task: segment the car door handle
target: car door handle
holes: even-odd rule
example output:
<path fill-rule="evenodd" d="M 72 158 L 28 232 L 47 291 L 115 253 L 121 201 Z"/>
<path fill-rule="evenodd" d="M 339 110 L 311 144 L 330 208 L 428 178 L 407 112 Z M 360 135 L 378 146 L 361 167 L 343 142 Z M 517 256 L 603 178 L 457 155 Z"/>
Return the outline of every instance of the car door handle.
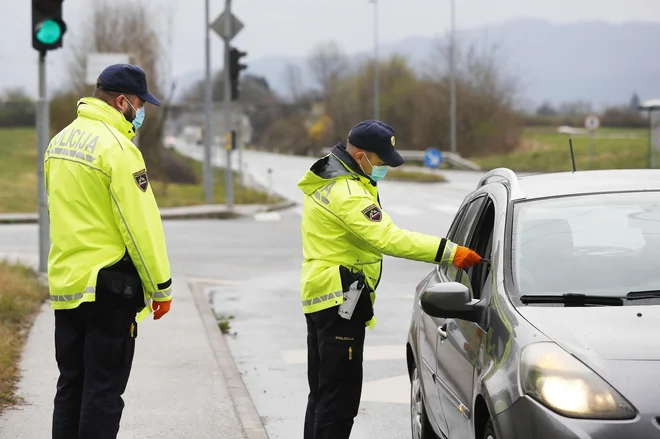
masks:
<path fill-rule="evenodd" d="M 438 327 L 437 330 L 437 332 L 441 338 L 442 339 L 446 339 L 447 337 L 447 331 L 446 333 L 447 327 L 447 323 L 442 324 L 444 325 Z"/>

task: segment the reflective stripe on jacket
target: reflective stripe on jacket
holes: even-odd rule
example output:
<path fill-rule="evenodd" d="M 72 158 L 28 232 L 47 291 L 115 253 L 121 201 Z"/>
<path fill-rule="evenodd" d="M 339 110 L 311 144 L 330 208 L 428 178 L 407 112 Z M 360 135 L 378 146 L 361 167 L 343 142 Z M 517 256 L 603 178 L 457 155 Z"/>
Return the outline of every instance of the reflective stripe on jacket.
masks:
<path fill-rule="evenodd" d="M 48 278 L 50 290 L 51 307 L 56 310 L 76 308 L 82 302 L 94 301 L 99 269 L 118 263 L 127 251 L 143 283 L 146 307 L 137 318 L 142 321 L 152 310 L 150 300 L 165 301 L 171 298 L 172 287 L 170 268 L 160 214 L 147 174 L 146 167 L 141 152 L 131 141 L 135 134 L 133 127 L 118 110 L 97 98 L 85 98 L 78 102 L 77 111 L 78 117 L 51 140 L 44 158 L 44 167 L 50 224 L 51 247 L 48 260 Z"/>
<path fill-rule="evenodd" d="M 339 267 L 343 266 L 352 271 L 364 273 L 366 282 L 372 291 L 371 300 L 375 304 L 375 292 L 381 276 L 383 254 L 401 258 L 447 265 L 452 264 L 457 246 L 446 239 L 400 229 L 381 208 L 376 185 L 359 170 L 359 166 L 347 153 L 344 146 L 340 144 L 333 148 L 331 153 L 317 161 L 299 182 L 298 186 L 305 194 L 302 225 L 303 262 L 301 280 L 301 294 L 304 313 L 316 312 L 343 303 L 343 290 Z M 375 318 L 368 323 L 373 329 Z"/>

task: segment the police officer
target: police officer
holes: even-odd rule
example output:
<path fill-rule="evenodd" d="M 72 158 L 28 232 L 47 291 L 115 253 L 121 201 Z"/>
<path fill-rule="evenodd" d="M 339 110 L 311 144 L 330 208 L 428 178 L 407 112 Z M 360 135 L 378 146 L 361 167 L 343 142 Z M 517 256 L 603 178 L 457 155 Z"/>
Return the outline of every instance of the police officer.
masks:
<path fill-rule="evenodd" d="M 297 184 L 305 194 L 302 229 L 304 259 L 301 278 L 302 304 L 307 323 L 308 370 L 309 394 L 304 429 L 304 439 L 344 439 L 349 437 L 360 402 L 363 373 L 362 365 L 365 327 L 373 329 L 376 320 L 373 311 L 375 292 L 381 278 L 383 254 L 414 260 L 445 265 L 451 264 L 464 269 L 481 262 L 480 256 L 472 250 L 457 245 L 446 239 L 400 229 L 382 209 L 379 200 L 377 182 L 383 179 L 390 168 L 402 165 L 405 161 L 396 150 L 394 130 L 382 121 L 368 120 L 359 123 L 349 132 L 347 145 L 338 142 L 329 154 L 316 162 Z"/>
<path fill-rule="evenodd" d="M 126 388 L 133 360 L 138 323 L 154 310 L 154 319 L 159 319 L 170 310 L 172 281 L 161 219 L 141 152 L 131 141 L 144 121 L 146 102 L 157 106 L 161 103 L 148 91 L 145 73 L 139 67 L 121 64 L 109 66 L 100 74 L 92 97 L 84 98 L 77 103 L 77 118 L 50 141 L 45 157 L 45 181 L 49 204 L 51 247 L 48 260 L 48 276 L 51 306 L 55 314 L 55 346 L 59 375 L 54 405 L 52 428 L 52 439 L 116 438 L 124 405 L 122 395 Z"/>

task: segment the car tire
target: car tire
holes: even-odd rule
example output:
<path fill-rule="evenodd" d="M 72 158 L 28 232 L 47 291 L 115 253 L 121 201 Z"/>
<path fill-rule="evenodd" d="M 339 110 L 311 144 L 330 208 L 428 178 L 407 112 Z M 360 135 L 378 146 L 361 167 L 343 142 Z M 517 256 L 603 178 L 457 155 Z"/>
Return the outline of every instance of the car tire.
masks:
<path fill-rule="evenodd" d="M 411 384 L 410 401 L 411 427 L 412 439 L 439 439 L 433 430 L 428 419 L 423 399 L 421 387 L 421 379 L 419 375 L 418 368 L 413 364 Z"/>
<path fill-rule="evenodd" d="M 492 420 L 489 420 L 484 429 L 484 432 L 483 439 L 497 439 L 497 437 L 495 433 L 493 425 Z"/>

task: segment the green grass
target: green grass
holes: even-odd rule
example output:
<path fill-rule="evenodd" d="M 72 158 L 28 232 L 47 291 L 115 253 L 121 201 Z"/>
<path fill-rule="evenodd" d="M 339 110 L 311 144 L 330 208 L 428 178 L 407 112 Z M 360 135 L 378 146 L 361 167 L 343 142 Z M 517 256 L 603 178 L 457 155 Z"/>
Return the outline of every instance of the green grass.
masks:
<path fill-rule="evenodd" d="M 170 184 L 153 180 L 152 185 L 157 200 L 160 207 L 175 207 L 205 204 L 203 184 Z M 269 204 L 282 201 L 280 197 L 275 196 L 250 188 L 241 185 L 239 176 L 234 172 L 234 204 Z M 225 170 L 215 168 L 213 179 L 213 203 L 224 204 L 226 201 Z M 190 166 L 198 177 L 198 181 L 203 182 L 203 167 L 201 162 L 176 153 L 179 158 Z"/>
<path fill-rule="evenodd" d="M 594 142 L 594 160 L 590 165 L 590 139 L 588 135 L 573 135 L 561 134 L 554 128 L 527 128 L 524 133 L 518 150 L 506 155 L 498 155 L 472 159 L 485 170 L 500 167 L 507 167 L 517 171 L 538 171 L 543 172 L 566 171 L 572 170 L 569 141 L 572 137 L 576 166 L 577 170 L 598 169 L 632 169 L 648 167 L 648 131 L 643 129 L 619 129 L 605 128 L 598 130 Z M 607 137 L 612 135 L 619 136 L 632 136 L 627 138 Z"/>
<path fill-rule="evenodd" d="M 36 131 L 32 128 L 9 128 L 0 130 L 0 213 L 20 213 L 37 211 L 37 171 Z M 153 190 L 160 207 L 172 207 L 204 204 L 204 193 L 202 184 L 193 185 L 175 184 L 168 184 L 152 180 Z M 257 204 L 277 202 L 282 200 L 276 197 L 270 197 L 266 194 L 240 185 L 236 176 L 234 188 L 234 204 Z M 217 169 L 214 176 L 214 203 L 225 203 L 225 179 L 223 170 Z M 189 158 L 182 158 L 190 164 L 199 178 L 198 181 L 202 181 L 202 164 Z"/>
<path fill-rule="evenodd" d="M 430 182 L 428 183 L 447 182 L 446 178 L 442 175 L 437 173 L 409 170 L 396 170 L 394 169 L 388 172 L 386 179 L 391 180 L 403 181 L 422 182 Z"/>
<path fill-rule="evenodd" d="M 4 261 L 0 261 L 0 411 L 21 401 L 14 393 L 19 377 L 18 365 L 23 347 L 27 337 L 28 331 L 40 306 L 48 297 L 48 288 L 40 282 L 35 272 L 21 265 L 12 265 Z"/>

